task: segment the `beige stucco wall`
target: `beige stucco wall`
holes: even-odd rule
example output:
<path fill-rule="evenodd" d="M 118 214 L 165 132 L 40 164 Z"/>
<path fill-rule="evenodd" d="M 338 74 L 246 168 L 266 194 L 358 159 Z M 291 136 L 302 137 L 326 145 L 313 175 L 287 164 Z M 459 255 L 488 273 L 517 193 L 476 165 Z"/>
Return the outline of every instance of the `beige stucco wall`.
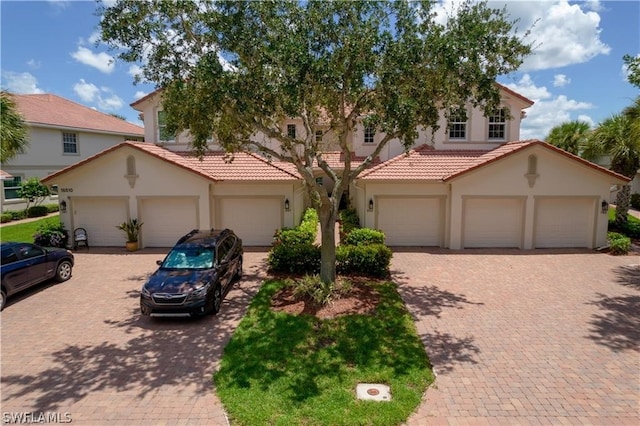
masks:
<path fill-rule="evenodd" d="M 533 248 L 533 237 L 535 222 L 535 209 L 536 197 L 593 197 L 595 210 L 602 200 L 608 200 L 611 181 L 607 176 L 591 168 L 539 147 L 533 147 L 505 158 L 490 165 L 469 173 L 451 182 L 450 248 L 457 249 L 462 248 L 463 199 L 468 196 L 525 197 L 525 225 L 523 243 L 523 249 Z M 606 214 L 601 214 L 598 207 L 596 214 L 596 226 L 593 247 L 605 246 L 606 242 L 606 235 L 608 223 Z M 527 179 L 528 159 L 530 155 L 537 155 L 537 171 L 538 177 L 531 188 Z"/>
<path fill-rule="evenodd" d="M 66 201 L 68 206 L 72 206 L 73 197 L 126 197 L 128 201 L 128 212 L 130 219 L 139 217 L 140 197 L 176 195 L 197 197 L 198 201 L 198 216 L 200 221 L 199 225 L 205 229 L 209 227 L 209 180 L 145 154 L 133 148 L 124 147 L 101 157 L 98 157 L 90 163 L 83 165 L 60 176 L 47 184 L 58 184 L 60 193 L 59 202 Z M 136 171 L 138 176 L 132 189 L 127 178 L 126 159 L 131 154 L 136 160 Z M 60 213 L 61 221 L 66 225 L 67 229 L 73 229 L 72 212 L 69 208 L 66 213 Z"/>

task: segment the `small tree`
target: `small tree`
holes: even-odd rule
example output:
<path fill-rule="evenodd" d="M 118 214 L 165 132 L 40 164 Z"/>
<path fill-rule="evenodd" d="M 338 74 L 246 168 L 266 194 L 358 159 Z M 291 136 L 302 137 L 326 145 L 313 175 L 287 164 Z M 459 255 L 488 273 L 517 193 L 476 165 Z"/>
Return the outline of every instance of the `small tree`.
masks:
<path fill-rule="evenodd" d="M 27 211 L 32 205 L 36 206 L 42 203 L 50 194 L 49 188 L 45 185 L 41 183 L 39 179 L 35 177 L 32 177 L 21 183 L 21 187 L 18 191 L 18 195 L 27 202 L 26 209 Z"/>

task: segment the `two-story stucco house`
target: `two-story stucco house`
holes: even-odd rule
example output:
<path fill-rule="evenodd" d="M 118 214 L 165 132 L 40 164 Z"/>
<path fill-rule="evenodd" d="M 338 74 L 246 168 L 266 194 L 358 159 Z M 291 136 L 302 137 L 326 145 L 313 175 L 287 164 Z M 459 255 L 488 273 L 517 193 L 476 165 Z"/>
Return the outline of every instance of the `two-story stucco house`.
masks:
<path fill-rule="evenodd" d="M 21 182 L 31 177 L 42 178 L 126 140 L 143 141 L 144 131 L 142 127 L 52 94 L 36 94 L 22 95 L 14 94 L 12 97 L 28 128 L 29 145 L 24 154 L 18 155 L 2 166 L 2 170 L 10 174 L 12 178 L 3 180 L 2 208 L 15 210 L 25 207 L 17 194 Z"/>
<path fill-rule="evenodd" d="M 391 246 L 432 246 L 456 249 L 476 247 L 512 247 L 526 249 L 549 247 L 575 247 L 594 248 L 606 244 L 607 217 L 606 211 L 610 185 L 626 182 L 626 178 L 538 140 L 519 141 L 520 124 L 531 101 L 501 85 L 502 110 L 488 117 L 469 107 L 465 118 L 454 116 L 447 121 L 442 114 L 439 130 L 432 136 L 429 129 L 422 129 L 414 148 L 405 154 L 399 142 L 392 141 L 371 167 L 363 172 L 348 190 L 347 198 L 358 213 L 362 225 L 383 230 Z M 200 161 L 188 152 L 188 135 L 170 135 L 164 125 L 161 92 L 154 92 L 131 105 L 143 114 L 147 143 L 121 143 L 45 178 L 46 184 L 56 184 L 62 189 L 61 198 L 69 208 L 60 216 L 69 229 L 81 226 L 89 229 L 94 245 L 124 245 L 124 238 L 114 226 L 130 217 L 144 221 L 140 242 L 143 247 L 168 247 L 192 228 L 230 228 L 235 230 L 247 245 L 270 245 L 275 229 L 298 224 L 305 207 L 303 180 L 292 166 L 254 153 L 224 154 L 212 140 L 209 153 Z M 352 161 L 357 163 L 372 152 L 381 135 L 359 125 L 349 137 Z M 314 128 L 315 134 L 326 147 L 324 159 L 338 170 L 343 162 L 342 153 L 335 151 L 330 134 Z M 300 120 L 291 119 L 281 124 L 293 136 L 305 131 Z M 257 133 L 255 139 L 277 150 L 277 142 Z M 317 179 L 331 191 L 332 183 L 317 169 Z"/>

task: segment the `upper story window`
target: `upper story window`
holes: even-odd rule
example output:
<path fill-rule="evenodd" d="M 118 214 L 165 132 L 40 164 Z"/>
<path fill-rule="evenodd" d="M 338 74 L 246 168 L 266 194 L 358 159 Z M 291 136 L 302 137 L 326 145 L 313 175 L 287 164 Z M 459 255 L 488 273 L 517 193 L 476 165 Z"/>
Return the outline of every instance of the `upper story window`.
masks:
<path fill-rule="evenodd" d="M 18 191 L 20 190 L 21 186 L 22 177 L 18 176 L 13 176 L 11 179 L 3 180 L 4 200 L 15 199 L 19 199 Z"/>
<path fill-rule="evenodd" d="M 316 130 L 315 133 L 315 141 L 318 142 L 322 142 L 323 138 L 323 131 L 321 130 Z"/>
<path fill-rule="evenodd" d="M 157 111 L 158 131 L 158 140 L 166 142 L 175 142 L 175 133 L 168 132 L 166 123 L 167 119 L 166 112 L 162 111 Z"/>
<path fill-rule="evenodd" d="M 63 154 L 78 154 L 78 140 L 77 133 L 67 132 L 63 132 L 62 134 L 63 150 Z"/>
<path fill-rule="evenodd" d="M 364 143 L 367 144 L 372 144 L 374 143 L 375 133 L 375 128 L 374 128 L 370 126 L 366 126 L 364 130 Z"/>
<path fill-rule="evenodd" d="M 448 122 L 448 139 L 467 139 L 467 116 L 466 111 L 462 110 L 457 110 L 452 112 Z"/>
<path fill-rule="evenodd" d="M 506 140 L 506 121 L 507 113 L 503 107 L 488 117 L 488 140 Z"/>
<path fill-rule="evenodd" d="M 296 125 L 294 124 L 288 124 L 287 127 L 287 134 L 289 138 L 295 139 L 296 137 Z"/>

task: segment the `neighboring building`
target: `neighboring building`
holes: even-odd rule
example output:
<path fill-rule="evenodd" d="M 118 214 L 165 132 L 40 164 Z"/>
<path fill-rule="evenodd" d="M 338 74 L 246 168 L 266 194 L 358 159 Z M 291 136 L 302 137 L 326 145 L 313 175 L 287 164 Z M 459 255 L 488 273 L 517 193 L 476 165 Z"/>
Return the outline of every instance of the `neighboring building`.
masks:
<path fill-rule="evenodd" d="M 24 202 L 16 195 L 21 182 L 31 177 L 42 178 L 63 168 L 90 157 L 103 150 L 127 140 L 140 141 L 144 140 L 144 128 L 112 116 L 92 109 L 55 95 L 47 94 L 33 94 L 31 95 L 12 95 L 18 111 L 22 116 L 28 127 L 29 144 L 25 153 L 18 155 L 2 166 L 3 171 L 12 174 L 12 179 L 5 179 L 1 194 L 2 210 L 24 208 Z"/>
<path fill-rule="evenodd" d="M 519 141 L 520 123 L 531 101 L 501 86 L 503 111 L 487 118 L 478 110 L 468 109 L 466 120 L 454 117 L 448 122 L 443 118 L 433 138 L 430 131 L 421 130 L 417 146 L 406 155 L 398 141 L 393 141 L 374 163 L 349 188 L 347 196 L 358 212 L 362 226 L 384 230 L 389 246 L 432 246 L 456 249 L 478 247 L 514 247 L 524 249 L 554 247 L 595 248 L 606 244 L 609 186 L 626 183 L 629 179 L 540 141 Z M 192 228 L 231 228 L 249 245 L 269 246 L 276 229 L 298 225 L 305 207 L 304 183 L 293 166 L 255 154 L 225 154 L 211 141 L 211 152 L 200 161 L 188 152 L 189 140 L 186 135 L 168 135 L 164 127 L 160 93 L 154 92 L 131 105 L 143 113 L 146 139 L 157 143 L 122 143 L 47 177 L 45 183 L 59 185 L 61 192 L 62 220 L 68 228 L 86 227 L 94 245 L 124 245 L 124 237 L 114 226 L 131 217 L 145 222 L 141 233 L 141 247 L 168 247 Z M 352 159 L 356 164 L 372 152 L 381 135 L 359 125 L 349 137 Z M 343 153 L 336 151 L 330 134 L 317 132 L 327 148 L 323 158 L 334 168 L 339 169 L 344 162 Z M 304 131 L 300 121 L 292 119 L 281 124 L 292 134 Z M 276 150 L 278 145 L 261 134 L 256 139 Z M 317 177 L 330 191 L 333 184 L 317 169 Z"/>

